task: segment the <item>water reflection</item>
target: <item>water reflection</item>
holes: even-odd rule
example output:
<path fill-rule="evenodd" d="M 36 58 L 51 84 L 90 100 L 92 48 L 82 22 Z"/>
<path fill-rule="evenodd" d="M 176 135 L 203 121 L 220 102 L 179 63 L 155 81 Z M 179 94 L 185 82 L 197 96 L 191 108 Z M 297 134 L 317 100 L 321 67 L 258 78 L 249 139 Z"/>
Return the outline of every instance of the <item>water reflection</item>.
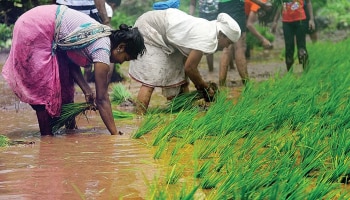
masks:
<path fill-rule="evenodd" d="M 131 133 L 136 129 L 140 120 L 136 119 L 132 122 L 116 121 L 117 128 L 126 134 L 115 136 L 111 136 L 105 127 L 98 113 L 88 113 L 88 121 L 85 117 L 77 118 L 78 130 L 68 134 L 64 131 L 62 135 L 40 137 L 35 111 L 27 104 L 19 102 L 0 75 L 0 134 L 6 135 L 13 141 L 17 141 L 15 145 L 0 149 L 0 199 L 110 199 L 146 199 L 148 188 L 146 182 L 153 180 L 156 168 L 151 150 L 130 137 Z M 84 102 L 84 96 L 78 88 L 75 97 L 76 102 Z"/>
<path fill-rule="evenodd" d="M 105 134 L 101 135 L 97 134 L 75 134 L 63 136 L 34 138 L 36 144 L 30 145 L 18 145 L 9 147 L 1 150 L 0 155 L 1 164 L 0 167 L 0 199 L 115 199 L 123 197 L 125 199 L 144 199 L 147 194 L 147 187 L 144 181 L 153 179 L 155 167 L 153 163 L 151 152 L 147 148 L 126 136 L 112 136 Z"/>

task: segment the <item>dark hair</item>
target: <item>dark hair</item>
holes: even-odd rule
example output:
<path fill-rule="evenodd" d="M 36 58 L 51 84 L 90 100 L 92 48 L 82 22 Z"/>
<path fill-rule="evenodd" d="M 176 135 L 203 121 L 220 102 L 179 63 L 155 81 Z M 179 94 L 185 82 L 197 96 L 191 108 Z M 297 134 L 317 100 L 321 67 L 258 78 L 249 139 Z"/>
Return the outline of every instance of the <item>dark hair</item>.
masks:
<path fill-rule="evenodd" d="M 119 7 L 121 3 L 121 0 L 108 0 L 105 2 L 110 3 L 115 3 L 115 6 Z"/>
<path fill-rule="evenodd" d="M 141 56 L 145 53 L 146 49 L 144 42 L 143 36 L 142 35 L 139 31 L 137 27 L 132 28 L 132 27 L 126 25 L 126 24 L 122 24 L 119 26 L 119 30 L 113 30 L 111 36 L 110 34 L 111 44 L 111 50 L 114 50 L 120 43 L 124 43 L 126 44 L 125 51 L 129 55 L 131 59 L 136 59 L 140 54 Z"/>

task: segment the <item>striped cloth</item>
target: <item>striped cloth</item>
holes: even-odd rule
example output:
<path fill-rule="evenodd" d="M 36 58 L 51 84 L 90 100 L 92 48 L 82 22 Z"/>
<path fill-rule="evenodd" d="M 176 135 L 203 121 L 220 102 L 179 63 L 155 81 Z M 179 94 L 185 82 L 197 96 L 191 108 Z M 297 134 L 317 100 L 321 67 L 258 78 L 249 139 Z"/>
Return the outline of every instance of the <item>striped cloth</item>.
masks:
<path fill-rule="evenodd" d="M 72 9 L 77 10 L 84 13 L 85 14 L 89 15 L 92 13 L 97 13 L 98 11 L 95 5 L 95 4 L 94 0 L 56 0 L 56 4 L 63 5 L 65 5 Z"/>

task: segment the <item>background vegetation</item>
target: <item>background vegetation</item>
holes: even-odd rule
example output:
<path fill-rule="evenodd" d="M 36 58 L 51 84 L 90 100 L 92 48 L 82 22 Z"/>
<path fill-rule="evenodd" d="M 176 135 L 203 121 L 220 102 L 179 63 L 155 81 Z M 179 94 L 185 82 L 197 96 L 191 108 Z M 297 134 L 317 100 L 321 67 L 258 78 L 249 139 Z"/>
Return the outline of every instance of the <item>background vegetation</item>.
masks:
<path fill-rule="evenodd" d="M 350 1 L 346 0 L 318 0 L 313 2 L 312 1 L 316 17 L 321 19 L 322 27 L 326 28 L 325 31 L 333 31 L 337 29 L 348 29 L 350 22 L 350 15 L 348 11 L 350 8 Z M 1 0 L 0 11 L 0 50 L 3 48 L 9 48 L 11 41 L 12 26 L 18 17 L 26 11 L 35 6 L 39 5 L 50 4 L 53 0 Z M 132 25 L 141 14 L 152 9 L 152 4 L 159 1 L 157 0 L 124 0 L 115 12 L 111 21 L 112 27 L 117 28 L 122 23 Z M 180 9 L 188 13 L 189 11 L 190 0 L 181 0 Z M 254 45 L 257 42 L 252 38 L 248 38 L 248 42 Z M 264 35 L 269 37 L 271 36 L 268 32 L 264 31 Z M 270 0 L 273 2 L 280 2 L 277 0 Z"/>

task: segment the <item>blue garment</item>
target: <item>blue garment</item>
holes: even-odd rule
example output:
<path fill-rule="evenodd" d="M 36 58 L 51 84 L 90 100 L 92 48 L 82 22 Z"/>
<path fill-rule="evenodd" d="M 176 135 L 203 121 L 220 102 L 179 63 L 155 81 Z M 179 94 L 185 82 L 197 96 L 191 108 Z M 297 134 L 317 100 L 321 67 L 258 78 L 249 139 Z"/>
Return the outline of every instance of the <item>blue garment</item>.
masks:
<path fill-rule="evenodd" d="M 153 9 L 156 10 L 164 10 L 170 8 L 179 8 L 180 2 L 180 0 L 169 0 L 167 1 L 161 2 L 157 2 L 153 4 Z"/>

